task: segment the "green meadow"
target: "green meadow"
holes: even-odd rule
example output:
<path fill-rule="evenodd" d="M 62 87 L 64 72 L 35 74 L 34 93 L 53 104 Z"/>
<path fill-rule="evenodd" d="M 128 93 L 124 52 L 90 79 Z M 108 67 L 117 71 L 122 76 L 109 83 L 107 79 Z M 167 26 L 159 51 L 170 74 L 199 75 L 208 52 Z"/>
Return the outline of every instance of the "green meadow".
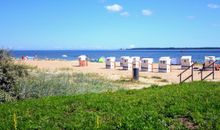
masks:
<path fill-rule="evenodd" d="M 220 129 L 220 82 L 194 82 L 178 85 L 169 85 L 161 87 L 157 86 L 154 86 L 150 88 L 139 90 L 120 90 L 115 92 L 91 93 L 72 96 L 59 96 L 47 97 L 36 99 L 29 99 L 6 103 L 0 105 L 0 129 Z"/>

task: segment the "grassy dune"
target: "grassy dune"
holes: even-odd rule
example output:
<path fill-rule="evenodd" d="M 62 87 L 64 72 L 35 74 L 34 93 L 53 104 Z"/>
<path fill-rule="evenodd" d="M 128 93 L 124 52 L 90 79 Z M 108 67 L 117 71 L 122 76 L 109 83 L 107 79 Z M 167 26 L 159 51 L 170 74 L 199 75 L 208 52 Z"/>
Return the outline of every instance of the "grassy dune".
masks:
<path fill-rule="evenodd" d="M 115 92 L 95 93 L 71 96 L 65 96 L 47 97 L 36 99 L 32 99 L 2 104 L 0 106 L 0 129 L 90 129 L 144 129 L 220 129 L 220 83 L 206 82 L 196 82 L 179 85 L 170 85 L 163 87 L 155 86 L 151 88 L 140 90 L 122 90 Z"/>
<path fill-rule="evenodd" d="M 19 95 L 19 98 L 23 99 L 32 98 L 38 98 L 50 96 L 61 96 L 74 95 L 88 93 L 96 93 L 110 91 L 115 91 L 119 89 L 119 85 L 118 85 L 107 80 L 100 76 L 98 76 L 94 74 L 72 73 L 63 73 L 55 74 L 42 72 L 38 72 L 40 73 L 33 74 L 19 81 L 16 85 L 17 91 L 17 95 Z"/>

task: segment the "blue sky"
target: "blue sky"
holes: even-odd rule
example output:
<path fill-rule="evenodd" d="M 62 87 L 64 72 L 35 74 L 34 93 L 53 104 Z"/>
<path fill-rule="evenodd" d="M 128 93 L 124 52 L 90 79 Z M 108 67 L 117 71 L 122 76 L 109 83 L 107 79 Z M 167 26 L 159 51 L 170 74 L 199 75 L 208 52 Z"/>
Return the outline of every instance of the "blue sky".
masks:
<path fill-rule="evenodd" d="M 12 49 L 27 50 L 41 49 L 45 50 L 62 49 L 113 49 L 135 47 L 216 47 L 220 47 L 220 0 L 0 0 L 0 47 Z"/>

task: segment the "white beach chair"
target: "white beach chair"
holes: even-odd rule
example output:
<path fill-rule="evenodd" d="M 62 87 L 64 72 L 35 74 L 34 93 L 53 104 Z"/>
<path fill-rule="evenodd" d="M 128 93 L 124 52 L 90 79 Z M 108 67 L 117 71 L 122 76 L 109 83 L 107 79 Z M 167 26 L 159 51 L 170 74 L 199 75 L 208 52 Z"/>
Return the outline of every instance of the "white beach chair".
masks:
<path fill-rule="evenodd" d="M 144 71 L 152 72 L 153 70 L 153 58 L 142 58 L 141 61 L 141 70 Z"/>
<path fill-rule="evenodd" d="M 161 57 L 159 60 L 159 64 L 158 67 L 159 65 L 158 69 L 160 69 L 157 71 L 161 72 L 165 72 L 166 73 L 171 72 L 171 61 L 170 57 Z"/>

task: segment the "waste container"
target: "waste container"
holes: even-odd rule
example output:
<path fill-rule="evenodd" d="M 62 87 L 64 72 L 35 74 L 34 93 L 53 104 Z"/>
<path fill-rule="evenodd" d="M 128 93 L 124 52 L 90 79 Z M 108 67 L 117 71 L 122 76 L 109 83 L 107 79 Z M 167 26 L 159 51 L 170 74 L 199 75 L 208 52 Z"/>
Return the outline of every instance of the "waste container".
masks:
<path fill-rule="evenodd" d="M 133 80 L 139 80 L 139 68 L 133 68 Z"/>

